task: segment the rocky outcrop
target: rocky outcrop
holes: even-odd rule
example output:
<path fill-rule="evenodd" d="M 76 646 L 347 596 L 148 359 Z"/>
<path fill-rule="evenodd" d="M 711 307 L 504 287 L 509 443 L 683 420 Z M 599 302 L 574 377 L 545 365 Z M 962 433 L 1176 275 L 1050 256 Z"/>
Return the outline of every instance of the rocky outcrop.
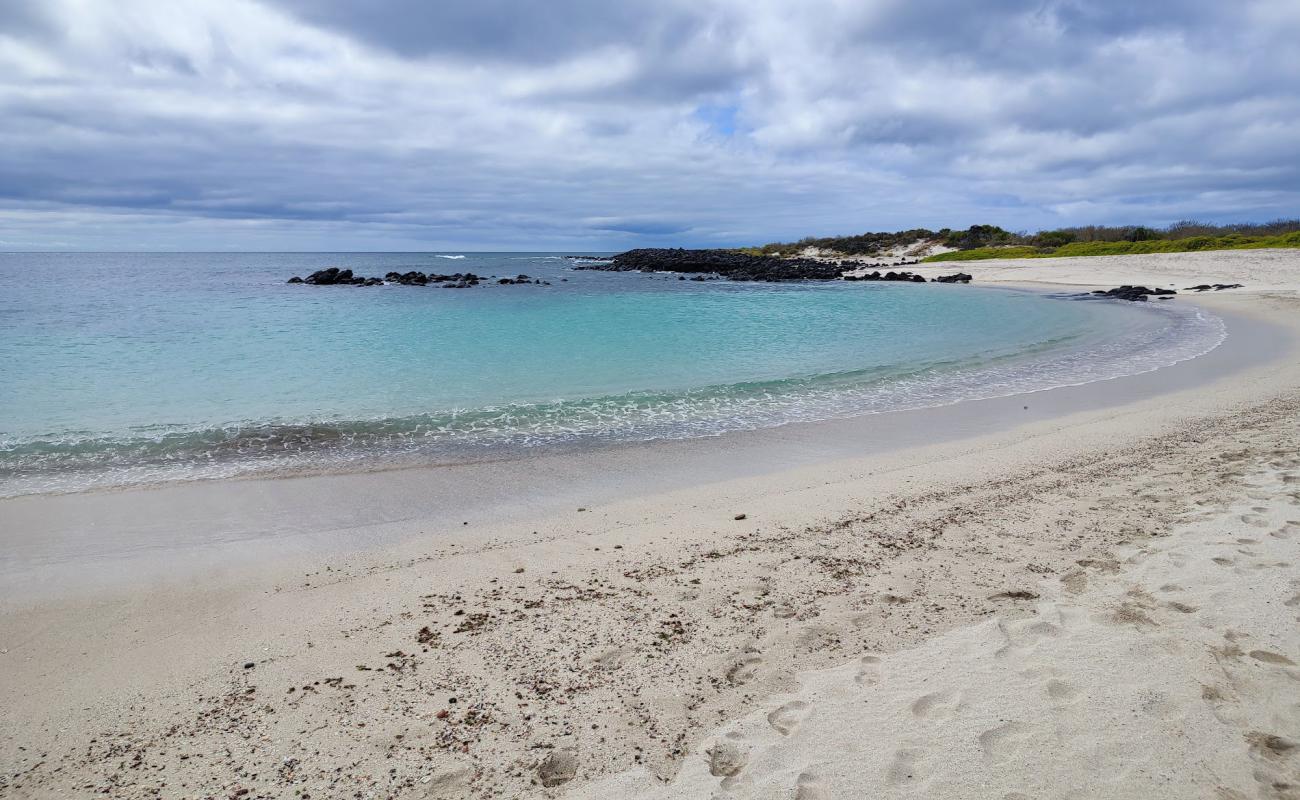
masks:
<path fill-rule="evenodd" d="M 1091 296 L 1098 296 L 1124 300 L 1146 302 L 1149 296 L 1157 296 L 1162 297 L 1176 295 L 1176 290 L 1154 288 L 1152 289 L 1142 286 L 1126 285 L 1108 290 L 1099 290 L 1091 292 Z"/>
<path fill-rule="evenodd" d="M 354 276 L 352 270 L 330 267 L 313 273 L 306 278 L 295 276 L 288 279 L 287 283 L 296 284 L 369 286 L 391 284 L 414 286 L 437 286 L 443 288 L 469 288 L 480 285 L 484 279 L 474 273 L 428 274 L 416 271 L 401 272 L 389 271 L 384 278 Z M 503 278 L 495 282 L 499 285 L 510 285 L 525 284 L 550 285 L 549 282 L 533 279 L 526 275 L 521 274 L 514 278 Z"/>
<path fill-rule="evenodd" d="M 848 266 L 842 263 L 800 258 L 788 259 L 766 256 L 756 256 L 729 250 L 697 250 L 658 248 L 644 248 L 631 250 L 614 256 L 606 263 L 576 263 L 574 268 L 581 270 L 614 271 L 668 272 L 701 275 L 710 274 L 741 281 L 760 281 L 829 280 L 839 278 Z"/>
<path fill-rule="evenodd" d="M 341 270 L 335 266 L 314 272 L 305 279 L 296 277 L 291 278 L 289 282 L 305 283 L 315 285 L 364 285 L 366 279 L 354 277 L 352 270 L 348 269 Z"/>
<path fill-rule="evenodd" d="M 890 271 L 883 274 L 877 270 L 870 273 L 855 275 L 845 275 L 843 280 L 850 281 L 895 281 L 921 283 L 927 282 L 924 277 L 907 271 L 896 272 Z"/>
<path fill-rule="evenodd" d="M 968 284 L 972 279 L 972 275 L 959 272 L 952 275 L 942 276 L 937 276 L 931 280 L 938 283 L 957 283 Z"/>
<path fill-rule="evenodd" d="M 1205 292 L 1206 291 L 1219 291 L 1231 289 L 1244 288 L 1243 284 L 1202 284 L 1191 287 L 1187 287 L 1187 291 Z"/>
<path fill-rule="evenodd" d="M 766 282 L 818 280 L 926 282 L 925 278 L 908 271 L 897 271 L 844 274 L 850 270 L 861 269 L 863 265 L 859 262 L 841 260 L 825 260 L 799 257 L 793 258 L 749 254 L 730 250 L 695 250 L 676 248 L 644 248 L 627 251 L 602 261 L 592 261 L 570 256 L 576 270 L 661 272 L 678 273 L 681 280 L 703 281 L 722 278 L 740 281 L 762 281 Z M 963 273 L 934 279 L 946 283 L 968 283 L 973 277 Z"/>

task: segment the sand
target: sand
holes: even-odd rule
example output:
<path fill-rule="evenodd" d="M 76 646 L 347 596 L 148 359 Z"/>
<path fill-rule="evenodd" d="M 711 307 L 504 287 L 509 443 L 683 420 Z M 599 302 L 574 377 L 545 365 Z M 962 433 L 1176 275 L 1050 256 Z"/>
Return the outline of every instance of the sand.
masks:
<path fill-rule="evenodd" d="M 798 690 L 768 699 L 749 715 L 720 727 L 698 744 L 675 780 L 665 786 L 636 771 L 575 791 L 574 797 L 694 798 L 724 796 L 812 800 L 830 797 L 1064 797 L 1228 798 L 1296 796 L 1297 703 L 1296 622 L 1300 601 L 1294 562 L 1300 533 L 1296 502 L 1300 460 L 1290 447 L 1273 460 L 1223 459 L 1224 468 L 1246 470 L 1240 502 L 1205 502 L 1169 534 L 1115 549 L 1113 559 L 1080 559 L 1071 570 L 1017 590 L 1026 615 L 1001 614 L 896 653 L 867 653 L 837 668 L 800 674 Z"/>
<path fill-rule="evenodd" d="M 406 537 L 379 537 L 374 526 L 352 532 L 383 545 L 201 572 L 176 581 L 7 598 L 0 620 L 1 797 L 229 797 L 891 797 L 1292 797 L 1299 791 L 1300 569 L 1300 359 L 1295 358 L 1300 256 L 1257 252 L 1197 255 L 1198 266 L 1163 257 L 1106 258 L 1099 283 L 1241 282 L 1248 288 L 1195 299 L 1209 308 L 1268 319 L 1287 346 L 1278 358 L 1196 386 L 948 441 L 662 491 L 637 491 L 634 474 L 621 498 L 468 527 L 450 519 L 397 520 Z M 1044 262 L 962 265 L 977 281 L 1090 283 Z"/>
<path fill-rule="evenodd" d="M 1077 257 L 1041 259 L 1001 259 L 965 262 L 945 262 L 918 265 L 911 270 L 927 277 L 960 271 L 974 275 L 976 282 L 1050 284 L 1103 286 L 1107 288 L 1128 284 L 1181 290 L 1204 284 L 1243 284 L 1247 292 L 1290 291 L 1296 287 L 1298 257 L 1295 250 L 1279 249 L 1259 249 L 1119 256 Z"/>

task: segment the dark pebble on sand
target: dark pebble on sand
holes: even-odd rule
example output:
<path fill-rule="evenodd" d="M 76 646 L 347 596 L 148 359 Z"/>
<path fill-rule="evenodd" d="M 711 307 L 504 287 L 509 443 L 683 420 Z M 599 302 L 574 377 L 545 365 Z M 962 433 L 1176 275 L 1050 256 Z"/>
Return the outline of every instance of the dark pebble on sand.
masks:
<path fill-rule="evenodd" d="M 747 514 L 742 513 L 735 515 L 734 520 L 739 521 L 747 519 Z"/>

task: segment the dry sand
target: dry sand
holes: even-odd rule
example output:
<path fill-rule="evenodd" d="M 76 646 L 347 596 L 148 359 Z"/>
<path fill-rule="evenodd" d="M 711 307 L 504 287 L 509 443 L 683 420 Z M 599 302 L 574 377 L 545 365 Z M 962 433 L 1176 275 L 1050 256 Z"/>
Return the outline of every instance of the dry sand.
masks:
<path fill-rule="evenodd" d="M 1246 250 L 1156 254 L 1133 256 L 1112 256 L 1033 259 L 1001 259 L 966 262 L 945 262 L 918 265 L 911 270 L 928 277 L 960 271 L 972 274 L 977 282 L 1080 285 L 1112 287 L 1128 284 L 1181 290 L 1203 284 L 1243 284 L 1247 293 L 1294 290 L 1299 256 L 1296 250 L 1282 249 Z"/>
<path fill-rule="evenodd" d="M 957 441 L 620 500 L 466 531 L 449 520 L 420 520 L 401 545 L 196 576 L 187 586 L 163 585 L 8 602 L 0 623 L 0 797 L 802 797 L 1300 797 L 1300 606 L 1300 361 L 1291 347 L 1283 358 L 1199 387 Z M 1246 289 L 1196 299 L 1210 307 L 1255 315 L 1297 331 L 1300 253 L 1197 254 L 1195 267 L 1167 256 L 1097 260 L 1101 284 L 1246 283 Z M 962 265 L 976 280 L 1091 284 L 1086 275 L 1041 262 Z"/>

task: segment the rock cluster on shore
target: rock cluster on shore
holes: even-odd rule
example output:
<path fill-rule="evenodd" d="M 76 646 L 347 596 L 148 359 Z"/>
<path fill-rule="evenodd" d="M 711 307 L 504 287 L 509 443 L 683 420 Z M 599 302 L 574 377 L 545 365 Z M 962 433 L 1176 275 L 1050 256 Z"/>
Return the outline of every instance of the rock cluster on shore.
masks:
<path fill-rule="evenodd" d="M 1244 288 L 1243 284 L 1202 284 L 1186 288 L 1187 291 L 1205 292 L 1206 291 L 1219 291 L 1231 289 Z"/>
<path fill-rule="evenodd" d="M 1091 295 L 1131 301 L 1146 302 L 1149 296 L 1158 296 L 1162 298 L 1175 295 L 1176 291 L 1171 289 L 1149 288 L 1142 286 L 1126 285 L 1108 290 L 1098 290 L 1091 292 Z"/>
<path fill-rule="evenodd" d="M 401 273 L 390 271 L 383 278 L 354 276 L 352 270 L 330 267 L 313 273 L 306 278 L 294 276 L 286 282 L 316 285 L 341 285 L 364 286 L 384 285 L 389 283 L 413 286 L 425 286 L 432 285 L 444 288 L 469 288 L 479 285 L 485 279 L 473 273 L 427 274 L 416 271 Z M 549 285 L 549 283 L 521 274 L 513 278 L 501 278 L 495 281 L 497 285 L 519 285 L 526 284 Z"/>
<path fill-rule="evenodd" d="M 712 276 L 741 281 L 778 282 L 782 281 L 823 280 L 926 282 L 924 277 L 907 271 L 882 273 L 877 270 L 863 275 L 845 275 L 846 271 L 861 267 L 857 262 L 762 256 L 727 250 L 692 250 L 676 248 L 644 248 L 627 251 L 600 262 L 578 263 L 574 268 L 579 270 L 661 272 L 692 274 L 692 280 L 705 280 Z M 936 283 L 968 283 L 972 277 L 964 272 L 935 278 Z"/>
<path fill-rule="evenodd" d="M 836 263 L 803 258 L 787 259 L 768 256 L 755 256 L 728 250 L 691 250 L 675 248 L 643 248 L 628 251 L 614 256 L 604 263 L 578 263 L 575 270 L 615 271 L 667 272 L 691 274 L 712 274 L 735 280 L 750 281 L 828 280 L 839 278 L 847 267 Z"/>

